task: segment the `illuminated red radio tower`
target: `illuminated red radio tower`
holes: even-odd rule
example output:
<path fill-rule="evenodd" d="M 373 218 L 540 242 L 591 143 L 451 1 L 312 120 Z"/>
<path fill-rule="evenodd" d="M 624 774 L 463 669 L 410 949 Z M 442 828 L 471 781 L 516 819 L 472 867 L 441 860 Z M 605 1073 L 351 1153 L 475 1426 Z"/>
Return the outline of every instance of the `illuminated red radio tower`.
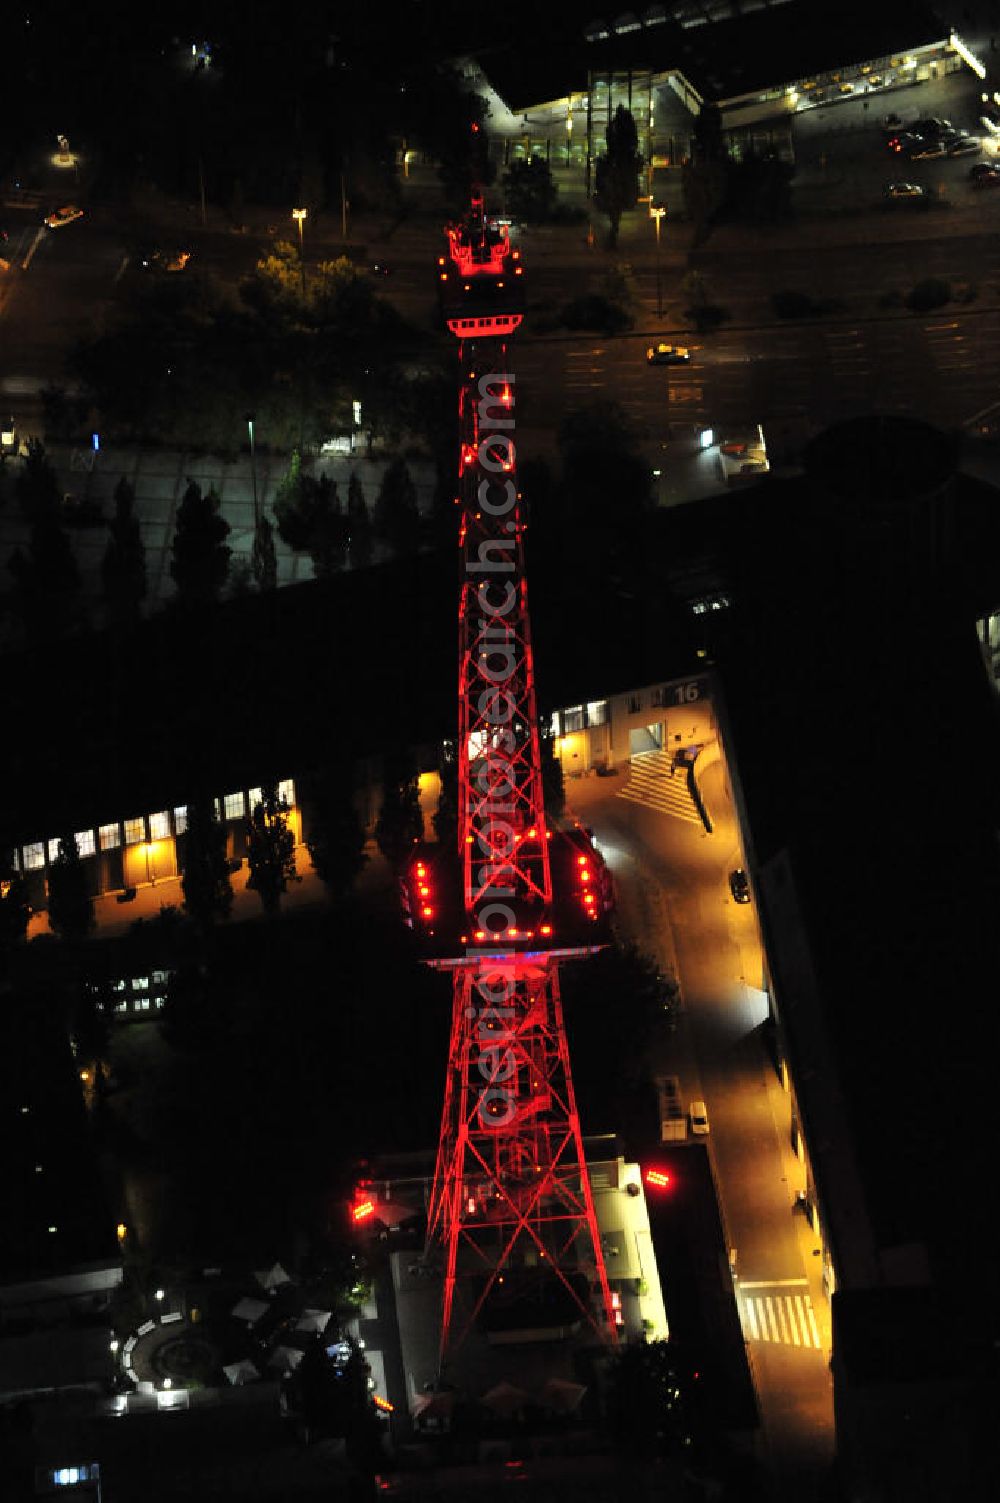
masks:
<path fill-rule="evenodd" d="M 461 577 L 459 611 L 458 862 L 440 847 L 419 846 L 403 881 L 404 911 L 425 943 L 429 964 L 453 970 L 453 1011 L 441 1132 L 428 1220 L 428 1246 L 443 1263 L 442 1365 L 477 1321 L 513 1326 L 532 1309 L 536 1323 L 586 1324 L 603 1339 L 615 1340 L 615 1318 L 585 1159 L 560 997 L 559 962 L 592 953 L 605 943 L 611 886 L 603 863 L 583 830 L 551 831 L 546 826 L 523 547 L 523 522 L 514 466 L 514 386 L 505 343 L 521 321 L 524 298 L 520 252 L 510 246 L 507 229 L 488 221 L 477 195 L 464 222 L 448 229 L 447 254 L 439 258 L 439 284 L 447 327 L 458 337 L 460 439 L 457 496 Z"/>

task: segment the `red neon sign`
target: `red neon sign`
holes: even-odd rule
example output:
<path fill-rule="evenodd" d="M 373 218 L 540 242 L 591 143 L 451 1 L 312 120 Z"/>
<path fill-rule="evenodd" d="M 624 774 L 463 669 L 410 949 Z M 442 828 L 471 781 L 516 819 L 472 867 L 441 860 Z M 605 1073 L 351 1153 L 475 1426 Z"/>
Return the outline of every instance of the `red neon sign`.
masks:
<path fill-rule="evenodd" d="M 375 1214 L 375 1204 L 370 1198 L 355 1205 L 352 1209 L 352 1218 L 357 1223 L 368 1219 Z"/>
<path fill-rule="evenodd" d="M 645 1176 L 647 1183 L 656 1188 L 665 1188 L 670 1184 L 671 1180 L 669 1175 L 663 1171 L 655 1169 L 648 1169 Z"/>

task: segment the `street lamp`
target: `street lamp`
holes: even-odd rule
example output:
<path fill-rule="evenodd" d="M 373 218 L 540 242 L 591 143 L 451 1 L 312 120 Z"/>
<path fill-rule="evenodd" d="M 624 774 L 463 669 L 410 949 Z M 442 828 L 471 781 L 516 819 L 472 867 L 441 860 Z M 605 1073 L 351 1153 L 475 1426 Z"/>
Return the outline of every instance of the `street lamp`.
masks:
<path fill-rule="evenodd" d="M 249 436 L 253 507 L 255 531 L 259 523 L 259 514 L 255 459 L 254 420 L 254 414 L 247 414 L 247 421 Z"/>
<path fill-rule="evenodd" d="M 303 245 L 303 226 L 308 212 L 306 208 L 293 208 L 292 215 L 297 224 L 300 250 L 300 271 L 302 295 L 305 296 L 304 254 Z"/>
<path fill-rule="evenodd" d="M 654 219 L 656 235 L 656 278 L 657 316 L 662 318 L 662 289 L 660 251 L 661 229 L 661 221 L 666 213 L 666 208 L 662 206 L 655 206 L 650 202 L 649 211 L 650 217 Z"/>

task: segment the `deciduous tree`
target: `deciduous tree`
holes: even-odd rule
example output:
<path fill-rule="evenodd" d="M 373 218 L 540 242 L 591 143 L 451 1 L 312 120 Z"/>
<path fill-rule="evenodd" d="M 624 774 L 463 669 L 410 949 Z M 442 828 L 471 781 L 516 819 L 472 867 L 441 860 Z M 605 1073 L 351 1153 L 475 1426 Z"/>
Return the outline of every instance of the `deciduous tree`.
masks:
<path fill-rule="evenodd" d="M 18 548 L 10 555 L 8 567 L 15 581 L 15 597 L 29 634 L 49 638 L 58 636 L 77 623 L 81 615 L 79 600 L 80 575 L 71 544 L 61 520 L 62 505 L 58 477 L 39 441 L 30 439 L 24 466 L 14 483 L 22 513 L 31 522 L 27 550 Z"/>
<path fill-rule="evenodd" d="M 345 758 L 299 781 L 302 802 L 308 816 L 308 833 L 306 841 L 315 870 L 334 899 L 341 900 L 348 894 L 367 861 L 364 851 L 365 832 L 355 804 L 352 767 Z"/>
<path fill-rule="evenodd" d="M 348 538 L 348 558 L 351 568 L 363 568 L 370 565 L 372 554 L 372 524 L 362 485 L 356 473 L 352 472 L 348 485 L 347 510 Z"/>
<path fill-rule="evenodd" d="M 681 181 L 686 213 L 694 225 L 693 244 L 697 246 L 707 240 L 713 223 L 725 205 L 728 189 L 730 162 L 726 149 L 721 113 L 717 106 L 705 103 L 696 119 L 690 157 L 682 167 Z"/>
<path fill-rule="evenodd" d="M 294 848 L 294 835 L 288 824 L 288 806 L 279 795 L 276 782 L 272 781 L 262 786 L 260 799 L 253 808 L 248 823 L 248 858 L 249 872 L 247 886 L 257 892 L 266 914 L 274 916 L 279 910 L 280 900 L 290 881 L 297 881 Z"/>
<path fill-rule="evenodd" d="M 186 830 L 184 834 L 183 863 L 181 883 L 185 909 L 202 933 L 206 933 L 216 921 L 228 919 L 232 908 L 233 892 L 227 861 L 225 828 L 217 818 L 211 798 L 198 797 L 188 804 Z"/>
<path fill-rule="evenodd" d="M 9 964 L 11 951 L 25 940 L 31 912 L 26 885 L 22 876 L 15 871 L 0 879 L 0 979 Z"/>
<path fill-rule="evenodd" d="M 317 578 L 329 578 L 344 568 L 348 535 L 348 523 L 341 509 L 336 483 L 329 476 L 323 476 L 317 486 L 307 547 Z"/>
<path fill-rule="evenodd" d="M 23 465 L 15 480 L 14 489 L 22 513 L 28 521 L 33 521 L 41 516 L 58 515 L 62 499 L 58 476 L 47 456 L 44 444 L 39 440 L 32 438 L 27 441 L 26 452 Z"/>
<path fill-rule="evenodd" d="M 203 496 L 200 488 L 193 480 L 189 482 L 177 514 L 177 525 L 172 547 L 171 575 L 177 586 L 177 601 L 188 608 L 210 606 L 220 597 L 228 576 L 231 550 L 225 543 L 231 529 L 220 513 L 220 500 L 213 488 Z"/>
<path fill-rule="evenodd" d="M 608 1375 L 608 1418 L 610 1428 L 620 1447 L 630 1454 L 652 1459 L 660 1452 L 678 1454 L 690 1440 L 680 1395 L 681 1386 L 671 1344 L 661 1340 L 627 1346 L 620 1350 Z"/>
<path fill-rule="evenodd" d="M 82 980 L 76 984 L 71 1024 L 73 1036 L 76 1041 L 78 1057 L 86 1061 L 100 1062 L 107 1060 L 109 1051 L 112 1005 L 112 995 L 109 982 L 98 983 Z"/>
<path fill-rule="evenodd" d="M 134 514 L 135 490 L 126 478 L 122 477 L 114 491 L 115 515 L 109 526 L 110 535 L 102 563 L 102 577 L 104 596 L 116 620 L 123 624 L 137 620 L 141 602 L 145 598 L 147 586 L 145 550 L 138 521 Z"/>
<path fill-rule="evenodd" d="M 638 134 L 633 116 L 623 105 L 619 105 L 607 126 L 606 135 L 607 152 L 597 159 L 595 179 L 595 201 L 599 209 L 608 216 L 609 224 L 609 248 L 616 248 L 623 213 L 635 207 L 639 191 L 639 174 L 643 163 L 638 150 Z"/>
<path fill-rule="evenodd" d="M 454 851 L 458 837 L 458 770 L 454 743 L 445 743 L 439 762 L 439 772 L 441 783 L 437 809 L 431 818 L 438 842 L 450 852 Z"/>
<path fill-rule="evenodd" d="M 57 856 L 48 869 L 48 912 L 50 928 L 64 940 L 81 940 L 89 934 L 95 925 L 92 901 L 87 889 L 86 875 L 75 836 L 69 833 L 59 838 Z"/>
<path fill-rule="evenodd" d="M 385 470 L 375 504 L 373 521 L 376 536 L 396 554 L 405 555 L 415 552 L 419 542 L 420 524 L 416 489 L 405 461 L 396 458 Z"/>
<path fill-rule="evenodd" d="M 485 122 L 489 114 L 489 103 L 485 97 L 469 90 L 459 71 L 448 64 L 423 73 L 417 86 L 408 93 L 407 132 L 436 163 L 448 203 L 457 208 L 467 207 L 471 185 L 476 182 L 487 187 L 493 180 L 495 170 L 486 150 Z"/>
<path fill-rule="evenodd" d="M 253 577 L 258 590 L 265 592 L 274 590 L 277 586 L 277 564 L 272 525 L 262 511 L 256 521 L 251 561 Z"/>
<path fill-rule="evenodd" d="M 272 508 L 277 522 L 279 535 L 285 543 L 295 551 L 305 551 L 308 547 L 314 507 L 314 499 L 309 477 L 303 473 L 300 453 L 296 450 L 292 454 L 287 473 L 279 483 Z"/>
<path fill-rule="evenodd" d="M 543 158 L 534 157 L 512 163 L 504 175 L 503 182 L 508 213 L 513 218 L 532 224 L 545 223 L 551 215 L 557 198 L 557 192 L 548 163 Z"/>
<path fill-rule="evenodd" d="M 209 1052 L 223 1044 L 227 1033 L 229 1006 L 228 992 L 218 976 L 213 974 L 203 965 L 188 964 L 178 968 L 170 977 L 161 1022 L 162 1035 L 171 1048 L 190 1053 Z"/>
<path fill-rule="evenodd" d="M 545 810 L 550 819 L 557 819 L 564 813 L 566 800 L 563 770 L 562 764 L 555 752 L 555 738 L 548 732 L 541 732 L 540 740 L 541 769 Z"/>
<path fill-rule="evenodd" d="M 423 831 L 423 817 L 419 799 L 418 777 L 412 759 L 404 752 L 392 752 L 386 758 L 383 775 L 383 803 L 376 823 L 375 838 L 381 852 L 394 866 L 400 866 L 416 841 L 421 838 Z"/>

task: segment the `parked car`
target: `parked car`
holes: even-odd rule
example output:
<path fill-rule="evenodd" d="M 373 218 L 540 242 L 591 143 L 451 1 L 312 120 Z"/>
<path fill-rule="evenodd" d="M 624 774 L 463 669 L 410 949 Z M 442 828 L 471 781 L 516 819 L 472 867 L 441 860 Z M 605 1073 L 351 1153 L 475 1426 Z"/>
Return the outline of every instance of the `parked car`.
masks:
<path fill-rule="evenodd" d="M 83 210 L 74 205 L 65 205 L 46 217 L 44 223 L 48 228 L 53 230 L 64 226 L 83 216 Z"/>
<path fill-rule="evenodd" d="M 905 155 L 919 148 L 922 143 L 922 138 L 914 133 L 906 131 L 898 131 L 892 133 L 888 138 L 886 144 L 887 150 L 892 154 Z"/>
<path fill-rule="evenodd" d="M 705 1102 L 701 1100 L 694 1100 L 690 1102 L 689 1113 L 692 1133 L 698 1135 L 708 1135 L 711 1131 Z"/>
<path fill-rule="evenodd" d="M 911 161 L 938 159 L 947 155 L 947 148 L 944 142 L 938 138 L 922 138 L 915 146 L 908 149 L 907 154 Z"/>
<path fill-rule="evenodd" d="M 729 874 L 729 883 L 733 898 L 738 903 L 747 905 L 751 900 L 749 881 L 745 870 L 741 868 L 733 871 Z"/>
<path fill-rule="evenodd" d="M 685 347 L 660 342 L 656 346 L 647 348 L 647 363 L 654 365 L 668 365 L 686 363 L 690 362 L 690 351 Z"/>
<path fill-rule="evenodd" d="M 912 122 L 908 129 L 915 133 L 931 139 L 937 137 L 946 131 L 954 129 L 953 123 L 949 120 L 938 117 L 926 117 Z"/>
<path fill-rule="evenodd" d="M 895 182 L 887 185 L 885 189 L 885 196 L 890 199 L 918 199 L 925 197 L 925 190 L 920 186 L 906 182 Z"/>

